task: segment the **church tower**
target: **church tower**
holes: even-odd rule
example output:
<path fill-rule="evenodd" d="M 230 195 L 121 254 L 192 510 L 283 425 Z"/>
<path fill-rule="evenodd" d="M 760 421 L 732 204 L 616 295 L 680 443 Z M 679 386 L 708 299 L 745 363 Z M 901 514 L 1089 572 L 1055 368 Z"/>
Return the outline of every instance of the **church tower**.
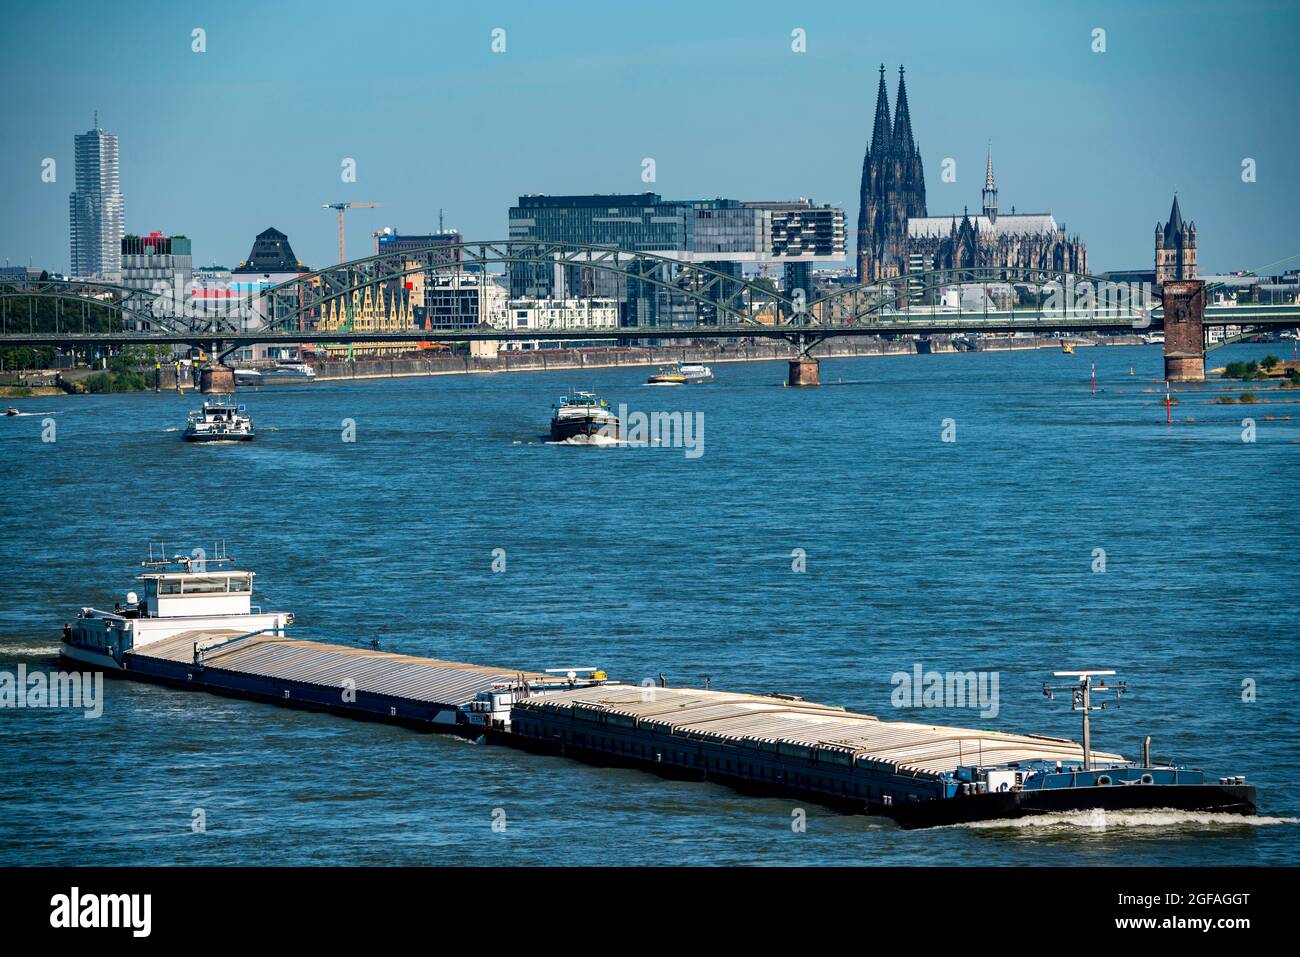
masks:
<path fill-rule="evenodd" d="M 1169 281 L 1194 279 L 1197 275 L 1196 228 L 1194 223 L 1184 223 L 1177 197 L 1175 193 L 1168 222 L 1163 225 L 1157 223 L 1155 230 L 1155 277 L 1157 286 Z"/>
<path fill-rule="evenodd" d="M 905 270 L 907 246 L 907 219 L 926 216 L 923 164 L 913 136 L 903 68 L 901 67 L 895 115 L 891 121 L 884 66 L 881 65 L 872 140 L 864 158 L 860 195 L 857 274 L 860 282 L 870 282 L 899 275 Z"/>
<path fill-rule="evenodd" d="M 988 148 L 986 174 L 986 180 L 983 192 L 983 213 L 992 223 L 996 222 L 998 209 L 997 198 L 997 192 L 992 164 L 990 143 Z"/>
<path fill-rule="evenodd" d="M 881 216 L 884 197 L 884 175 L 883 160 L 892 153 L 892 125 L 885 79 L 885 66 L 881 64 L 880 75 L 873 128 L 869 145 L 865 153 L 860 188 L 860 202 L 857 249 L 858 261 L 857 277 L 859 282 L 867 282 L 874 279 L 881 247 Z"/>

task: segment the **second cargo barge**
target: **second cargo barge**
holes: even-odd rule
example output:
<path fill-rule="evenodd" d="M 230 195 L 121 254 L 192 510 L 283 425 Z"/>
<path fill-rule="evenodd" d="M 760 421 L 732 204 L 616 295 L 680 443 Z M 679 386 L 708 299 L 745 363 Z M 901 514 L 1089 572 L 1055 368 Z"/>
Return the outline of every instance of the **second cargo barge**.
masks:
<path fill-rule="evenodd" d="M 803 797 L 851 811 L 886 815 L 906 827 L 924 827 L 1073 810 L 1170 809 L 1255 814 L 1255 788 L 1237 778 L 1208 781 L 1201 770 L 1125 760 L 1121 755 L 1088 751 L 1076 742 L 1060 738 L 887 721 L 788 696 L 744 694 L 708 690 L 608 685 L 514 700 L 508 733 L 489 736 L 531 750 L 562 754 L 595 763 L 640 767 L 666 776 L 710 780 L 743 790 Z"/>

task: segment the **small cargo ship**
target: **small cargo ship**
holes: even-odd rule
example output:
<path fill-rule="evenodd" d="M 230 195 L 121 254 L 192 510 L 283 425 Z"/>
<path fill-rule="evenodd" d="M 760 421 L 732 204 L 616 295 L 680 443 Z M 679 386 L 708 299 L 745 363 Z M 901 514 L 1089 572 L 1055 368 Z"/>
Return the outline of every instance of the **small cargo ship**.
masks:
<path fill-rule="evenodd" d="M 261 371 L 261 381 L 311 381 L 317 376 L 313 367 L 300 359 L 279 359 L 275 365 Z"/>
<path fill-rule="evenodd" d="M 646 384 L 656 386 L 669 386 L 686 385 L 687 381 L 685 377 L 672 368 L 666 370 L 662 369 L 648 378 Z"/>
<path fill-rule="evenodd" d="M 225 399 L 206 400 L 201 409 L 195 410 L 189 414 L 183 437 L 187 442 L 239 442 L 252 440 L 255 436 L 251 418 L 247 413 L 245 406 Z"/>
<path fill-rule="evenodd" d="M 700 384 L 714 381 L 714 375 L 710 367 L 699 363 L 689 363 L 679 362 L 661 370 L 647 379 L 647 385 L 677 385 Z"/>
<path fill-rule="evenodd" d="M 560 399 L 559 403 L 553 407 L 553 414 L 550 426 L 550 439 L 554 442 L 566 442 L 594 444 L 619 442 L 620 434 L 620 421 L 608 408 L 607 404 L 594 393 L 581 391 L 572 391 Z"/>

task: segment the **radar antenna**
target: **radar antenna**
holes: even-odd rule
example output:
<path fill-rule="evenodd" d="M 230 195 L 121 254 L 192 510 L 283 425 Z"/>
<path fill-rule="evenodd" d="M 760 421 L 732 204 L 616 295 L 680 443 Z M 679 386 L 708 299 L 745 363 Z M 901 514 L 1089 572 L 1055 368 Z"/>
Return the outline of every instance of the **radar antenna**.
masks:
<path fill-rule="evenodd" d="M 1045 697 L 1052 700 L 1056 691 L 1069 691 L 1072 696 L 1072 711 L 1082 712 L 1082 730 L 1083 770 L 1092 770 L 1089 712 L 1103 710 L 1110 706 L 1118 706 L 1118 701 L 1128 690 L 1127 682 L 1121 681 L 1107 685 L 1105 677 L 1117 674 L 1115 670 L 1093 670 L 1089 671 L 1055 671 L 1052 676 L 1075 678 L 1075 682 L 1054 686 L 1044 681 L 1043 692 Z M 1116 700 L 1093 704 L 1092 695 L 1112 694 Z M 1100 679 L 1094 684 L 1093 678 Z"/>

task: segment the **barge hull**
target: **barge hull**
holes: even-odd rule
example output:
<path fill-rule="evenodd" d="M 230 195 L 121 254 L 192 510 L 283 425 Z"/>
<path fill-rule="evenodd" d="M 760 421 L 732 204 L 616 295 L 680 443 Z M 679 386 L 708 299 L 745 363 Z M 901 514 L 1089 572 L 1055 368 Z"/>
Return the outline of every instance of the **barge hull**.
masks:
<path fill-rule="evenodd" d="M 497 729 L 486 732 L 486 741 L 537 753 L 564 757 L 601 767 L 620 767 L 641 770 L 669 779 L 720 784 L 746 795 L 799 798 L 848 814 L 864 814 L 889 818 L 907 830 L 1080 811 L 1172 810 L 1247 815 L 1256 815 L 1256 788 L 1252 785 L 1114 785 L 1102 787 L 1067 788 L 983 794 L 902 804 L 883 803 L 780 782 L 758 780 L 717 770 L 692 768 L 586 747 L 572 742 L 532 738 Z"/>
<path fill-rule="evenodd" d="M 482 736 L 482 726 L 466 722 L 462 709 L 482 691 L 523 678 L 539 680 L 543 675 L 513 670 L 409 656 L 361 648 L 266 635 L 242 636 L 229 632 L 191 630 L 122 654 L 120 664 L 110 658 L 100 662 L 85 649 L 64 644 L 62 658 L 102 669 L 107 675 L 311 711 L 323 712 L 472 738 Z"/>
<path fill-rule="evenodd" d="M 1254 785 L 1180 784 L 1176 785 L 1133 785 L 1029 790 L 954 797 L 949 799 L 889 807 L 873 806 L 870 812 L 888 815 L 906 829 L 956 825 L 993 820 L 1026 818 L 1048 814 L 1088 811 L 1177 810 L 1181 811 L 1254 815 L 1256 811 L 1256 794 Z"/>

